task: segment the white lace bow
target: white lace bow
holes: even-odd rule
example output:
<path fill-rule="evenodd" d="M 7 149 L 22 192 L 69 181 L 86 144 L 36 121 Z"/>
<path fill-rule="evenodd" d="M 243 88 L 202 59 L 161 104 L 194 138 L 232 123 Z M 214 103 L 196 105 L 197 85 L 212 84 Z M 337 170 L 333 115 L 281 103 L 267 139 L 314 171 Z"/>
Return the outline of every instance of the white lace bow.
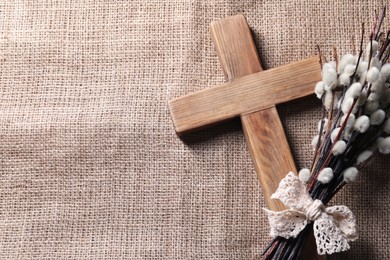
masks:
<path fill-rule="evenodd" d="M 270 235 L 274 237 L 280 236 L 285 238 L 296 237 L 305 227 L 308 223 L 313 222 L 314 234 L 317 246 L 317 251 L 319 255 L 330 254 L 347 250 L 350 248 L 348 241 L 355 241 L 358 237 L 356 230 L 355 218 L 351 210 L 345 206 L 334 206 L 326 208 L 320 200 L 313 200 L 307 191 L 305 186 L 294 173 L 290 172 L 284 179 L 282 179 L 276 192 L 270 197 L 273 199 L 278 199 L 291 209 L 277 212 L 264 209 L 267 214 L 271 228 Z"/>

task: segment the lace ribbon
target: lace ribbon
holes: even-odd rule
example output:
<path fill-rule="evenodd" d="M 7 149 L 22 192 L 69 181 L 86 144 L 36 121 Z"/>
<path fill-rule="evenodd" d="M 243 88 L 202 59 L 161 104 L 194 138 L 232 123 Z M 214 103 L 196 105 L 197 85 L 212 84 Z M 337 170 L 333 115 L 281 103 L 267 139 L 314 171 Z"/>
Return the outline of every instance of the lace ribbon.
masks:
<path fill-rule="evenodd" d="M 277 212 L 264 209 L 267 214 L 271 228 L 270 235 L 274 237 L 280 236 L 285 238 L 296 237 L 305 227 L 308 223 L 313 222 L 314 234 L 317 246 L 317 251 L 319 255 L 330 254 L 347 250 L 350 248 L 348 241 L 355 241 L 358 237 L 356 230 L 356 220 L 351 210 L 345 206 L 334 206 L 326 208 L 320 200 L 313 200 L 307 191 L 305 186 L 294 173 L 290 172 L 284 179 L 282 179 L 276 192 L 270 197 L 273 199 L 278 199 L 291 209 Z"/>

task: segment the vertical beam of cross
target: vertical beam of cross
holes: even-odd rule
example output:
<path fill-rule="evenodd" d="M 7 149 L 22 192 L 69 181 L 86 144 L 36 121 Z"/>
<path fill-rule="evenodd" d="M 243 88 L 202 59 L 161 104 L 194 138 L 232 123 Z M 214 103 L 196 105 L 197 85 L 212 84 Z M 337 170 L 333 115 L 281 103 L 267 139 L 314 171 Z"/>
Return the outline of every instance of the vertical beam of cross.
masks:
<path fill-rule="evenodd" d="M 263 72 L 250 29 L 243 15 L 236 15 L 212 23 L 210 31 L 227 83 L 223 85 L 208 89 L 169 101 L 169 106 L 177 134 L 181 134 L 220 122 L 236 116 L 240 116 L 245 136 L 254 164 L 266 203 L 269 208 L 277 212 L 286 208 L 280 201 L 271 199 L 271 195 L 276 191 L 280 181 L 290 171 L 297 172 L 284 130 L 275 105 L 279 103 L 291 100 L 312 94 L 314 85 L 321 77 L 317 58 L 312 58 L 289 65 Z M 315 245 L 312 240 L 306 253 L 307 259 L 320 259 L 314 252 Z"/>
<path fill-rule="evenodd" d="M 243 128 L 247 142 L 262 189 L 268 207 L 277 211 L 285 209 L 284 205 L 279 200 L 271 200 L 270 196 L 277 188 L 280 180 L 290 171 L 296 172 L 296 168 L 293 159 L 276 107 L 273 105 L 268 108 L 252 113 L 240 115 Z M 244 16 L 239 15 L 231 17 L 212 23 L 210 31 L 215 47 L 218 56 L 227 81 L 231 81 L 239 77 L 258 72 L 263 70 L 257 52 L 251 33 Z"/>

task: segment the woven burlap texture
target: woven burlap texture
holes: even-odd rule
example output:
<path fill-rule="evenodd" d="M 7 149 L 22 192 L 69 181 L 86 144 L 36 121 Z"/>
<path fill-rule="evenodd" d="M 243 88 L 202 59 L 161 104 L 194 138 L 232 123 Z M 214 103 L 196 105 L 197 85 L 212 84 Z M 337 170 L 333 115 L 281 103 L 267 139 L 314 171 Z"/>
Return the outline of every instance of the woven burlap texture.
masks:
<path fill-rule="evenodd" d="M 209 33 L 209 22 L 242 12 L 251 26 L 264 68 L 270 68 L 308 57 L 315 53 L 315 45 L 319 44 L 329 58 L 333 46 L 337 46 L 340 53 L 350 52 L 352 36 L 359 37 L 360 23 L 365 20 L 368 30 L 375 9 L 381 9 L 381 1 L 306 0 L 296 1 L 197 1 L 149 0 L 117 1 L 101 0 L 5 1 L 0 4 L 0 259 L 259 259 L 262 250 L 269 240 L 269 228 L 266 217 L 261 208 L 265 206 L 249 153 L 238 120 L 190 135 L 181 140 L 175 134 L 167 106 L 167 100 L 225 81 Z M 348 205 L 356 215 L 360 238 L 349 252 L 335 257 L 339 259 L 390 259 L 388 244 L 389 226 L 389 160 L 383 157 L 373 162 L 359 181 L 342 191 L 333 203 Z M 310 140 L 319 118 L 319 101 L 312 97 L 282 105 L 279 109 L 298 167 L 308 166 L 311 155 Z"/>

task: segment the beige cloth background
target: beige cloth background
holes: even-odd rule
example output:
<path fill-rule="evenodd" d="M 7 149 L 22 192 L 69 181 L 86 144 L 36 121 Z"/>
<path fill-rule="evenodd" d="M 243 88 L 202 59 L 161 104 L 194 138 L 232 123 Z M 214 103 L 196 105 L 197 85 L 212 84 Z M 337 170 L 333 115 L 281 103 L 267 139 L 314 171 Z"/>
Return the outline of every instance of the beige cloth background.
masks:
<path fill-rule="evenodd" d="M 336 45 L 341 54 L 351 50 L 351 35 L 359 36 L 361 21 L 371 25 L 374 9 L 380 9 L 382 1 L 287 1 L 181 1 L 177 0 L 89 1 L 64 0 L 48 1 L 5 1 L 0 4 L 0 259 L 259 259 L 261 251 L 268 241 L 268 225 L 261 208 L 265 206 L 238 120 L 188 136 L 182 141 L 175 135 L 167 107 L 167 100 L 223 82 L 223 75 L 208 32 L 210 22 L 242 12 L 252 27 L 259 52 L 266 69 L 311 56 L 318 43 L 327 54 Z M 361 238 L 352 244 L 352 250 L 334 259 L 389 259 L 389 160 L 383 157 L 373 163 L 358 182 L 340 193 L 335 202 L 348 205 L 356 214 Z M 310 140 L 319 116 L 319 102 L 312 97 L 278 107 L 299 167 L 308 166 L 311 155 Z"/>

